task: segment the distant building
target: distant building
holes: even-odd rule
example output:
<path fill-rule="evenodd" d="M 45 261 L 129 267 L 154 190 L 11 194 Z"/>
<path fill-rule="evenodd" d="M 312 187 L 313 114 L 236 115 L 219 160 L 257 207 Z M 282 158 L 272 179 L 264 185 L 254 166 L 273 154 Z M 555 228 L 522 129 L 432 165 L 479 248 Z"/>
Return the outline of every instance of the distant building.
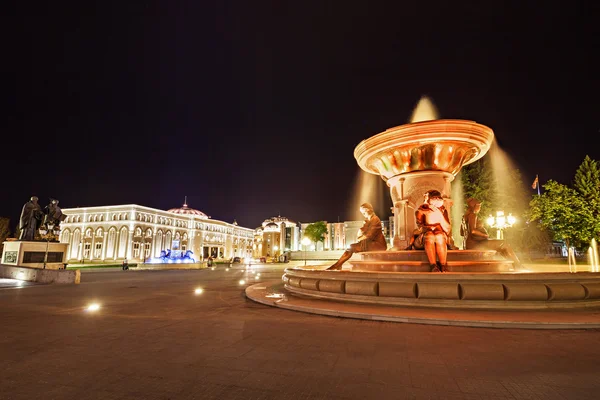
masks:
<path fill-rule="evenodd" d="M 254 258 L 267 257 L 277 257 L 286 252 L 298 250 L 300 241 L 300 229 L 299 224 L 284 217 L 278 216 L 264 220 L 260 227 L 256 228 L 254 232 L 254 242 L 252 255 Z"/>
<path fill-rule="evenodd" d="M 61 209 L 67 217 L 61 224 L 60 242 L 69 244 L 65 262 L 103 262 L 127 260 L 134 261 L 141 261 L 160 256 L 163 249 L 178 252 L 184 252 L 191 250 L 195 259 L 200 260 L 210 257 L 216 258 L 249 257 L 252 253 L 254 230 L 238 226 L 236 222 L 230 223 L 211 219 L 208 215 L 185 204 L 179 208 L 173 208 L 166 211 L 133 204 L 124 205 Z"/>
<path fill-rule="evenodd" d="M 316 243 L 304 249 L 301 243 L 303 235 L 302 233 L 310 223 L 298 223 L 290 220 L 284 217 L 280 216 L 266 219 L 261 226 L 255 229 L 253 257 L 257 258 L 262 257 L 277 257 L 285 252 L 294 251 L 319 251 L 344 250 L 352 243 L 356 242 L 359 230 L 363 225 L 365 221 L 348 221 L 333 223 L 326 223 L 327 231 L 323 242 Z M 382 228 L 388 243 L 391 243 L 390 232 L 393 232 L 389 227 L 391 221 L 382 221 Z"/>

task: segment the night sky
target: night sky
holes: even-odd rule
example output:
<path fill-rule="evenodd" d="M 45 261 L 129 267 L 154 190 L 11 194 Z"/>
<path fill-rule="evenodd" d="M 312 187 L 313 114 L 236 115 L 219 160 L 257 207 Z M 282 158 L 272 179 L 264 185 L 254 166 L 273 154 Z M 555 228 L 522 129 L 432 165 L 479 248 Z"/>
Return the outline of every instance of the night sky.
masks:
<path fill-rule="evenodd" d="M 422 95 L 431 98 L 441 118 L 472 119 L 493 129 L 500 147 L 509 154 L 529 184 L 538 173 L 542 184 L 551 179 L 568 185 L 586 155 L 600 161 L 600 146 L 591 144 L 600 134 L 600 56 L 600 13 L 597 1 L 497 1 L 489 2 L 411 1 L 200 1 L 101 2 L 84 10 L 54 3 L 48 10 L 17 10 L 3 17 L 2 85 L 8 105 L 2 108 L 3 189 L 0 198 L 0 213 L 16 225 L 22 205 L 35 194 L 44 208 L 50 197 L 59 199 L 62 207 L 138 204 L 165 210 L 181 206 L 186 195 L 188 205 L 218 219 L 255 229 L 265 218 L 280 215 L 302 222 L 356 218 L 347 211 L 360 170 L 353 156 L 354 147 L 362 140 L 407 121 Z"/>

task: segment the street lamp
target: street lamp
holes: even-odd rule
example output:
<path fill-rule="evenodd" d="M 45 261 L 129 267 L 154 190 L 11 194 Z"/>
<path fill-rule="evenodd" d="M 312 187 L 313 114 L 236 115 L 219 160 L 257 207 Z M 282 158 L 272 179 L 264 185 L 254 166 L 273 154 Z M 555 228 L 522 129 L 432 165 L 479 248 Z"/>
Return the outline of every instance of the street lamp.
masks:
<path fill-rule="evenodd" d="M 510 212 L 508 216 L 504 216 L 504 211 L 497 211 L 495 217 L 491 215 L 487 218 L 487 224 L 491 227 L 497 229 L 497 239 L 504 239 L 503 234 L 504 229 L 511 227 L 516 223 L 516 219 Z"/>
<path fill-rule="evenodd" d="M 306 248 L 311 242 L 311 241 L 308 237 L 304 237 L 301 242 L 304 248 L 304 257 L 305 261 L 304 266 L 306 266 Z"/>
<path fill-rule="evenodd" d="M 51 222 L 47 222 L 49 223 L 42 224 L 39 229 L 39 232 L 41 236 L 47 243 L 45 251 L 44 259 L 43 264 L 43 269 L 46 269 L 47 263 L 47 259 L 49 248 L 49 240 L 56 240 L 60 232 L 60 227 L 56 226 Z"/>

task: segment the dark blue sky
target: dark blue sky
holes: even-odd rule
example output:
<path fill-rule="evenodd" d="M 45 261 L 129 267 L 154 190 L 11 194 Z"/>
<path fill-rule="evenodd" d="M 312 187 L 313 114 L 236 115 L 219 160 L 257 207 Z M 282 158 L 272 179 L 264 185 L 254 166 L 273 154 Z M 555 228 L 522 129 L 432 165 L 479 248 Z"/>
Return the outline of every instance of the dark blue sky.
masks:
<path fill-rule="evenodd" d="M 187 195 L 189 205 L 219 219 L 254 228 L 267 217 L 279 214 L 301 222 L 353 218 L 347 212 L 358 169 L 352 151 L 361 140 L 407 121 L 420 96 L 429 95 L 443 118 L 471 119 L 493 128 L 501 148 L 509 153 L 527 181 L 553 179 L 568 185 L 586 154 L 598 161 L 600 152 L 592 143 L 600 131 L 599 7 L 595 1 L 513 2 L 422 2 L 404 2 L 180 1 L 149 1 L 135 5 L 115 1 L 69 8 L 54 3 L 50 11 L 17 9 L 3 17 L 3 86 L 8 105 L 2 109 L 3 150 L 6 154 L 0 212 L 15 224 L 24 202 L 35 193 L 46 206 L 48 197 L 58 198 L 62 207 L 89 206 L 134 203 L 164 209 L 180 206 Z"/>

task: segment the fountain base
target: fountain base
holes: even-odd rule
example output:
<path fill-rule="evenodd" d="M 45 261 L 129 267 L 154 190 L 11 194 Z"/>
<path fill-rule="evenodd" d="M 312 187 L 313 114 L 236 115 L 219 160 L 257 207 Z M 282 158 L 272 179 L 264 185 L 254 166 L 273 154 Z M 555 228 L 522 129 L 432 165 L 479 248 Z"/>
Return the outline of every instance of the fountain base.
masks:
<path fill-rule="evenodd" d="M 358 272 L 430 272 L 430 266 L 424 250 L 409 250 L 407 251 L 381 251 L 360 253 L 361 259 L 346 262 L 352 265 L 351 270 Z M 450 272 L 514 272 L 516 269 L 512 261 L 506 259 L 493 250 L 448 250 L 448 268 Z"/>
<path fill-rule="evenodd" d="M 567 272 L 533 272 L 523 269 L 513 269 L 512 261 L 504 259 L 494 251 L 484 250 L 457 250 L 449 252 L 449 273 L 431 273 L 424 251 L 385 251 L 361 253 L 361 260 L 349 261 L 353 268 L 340 271 L 326 271 L 323 267 L 287 268 L 282 278 L 286 290 L 294 294 L 322 299 L 382 305 L 394 305 L 428 307 L 499 309 L 532 309 L 600 307 L 600 274 L 588 272 L 571 273 Z"/>

